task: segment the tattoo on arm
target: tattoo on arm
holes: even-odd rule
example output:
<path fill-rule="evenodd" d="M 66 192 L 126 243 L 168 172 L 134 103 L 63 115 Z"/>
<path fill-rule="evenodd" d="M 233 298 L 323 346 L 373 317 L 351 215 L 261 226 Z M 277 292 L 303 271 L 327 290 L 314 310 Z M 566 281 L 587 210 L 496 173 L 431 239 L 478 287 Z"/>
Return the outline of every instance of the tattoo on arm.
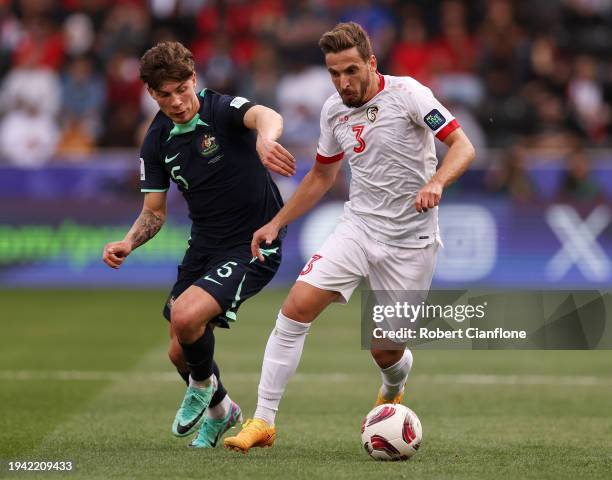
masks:
<path fill-rule="evenodd" d="M 137 219 L 134 224 L 128 235 L 131 240 L 133 250 L 148 241 L 158 233 L 164 223 L 164 219 L 158 216 L 150 210 L 144 210 Z"/>

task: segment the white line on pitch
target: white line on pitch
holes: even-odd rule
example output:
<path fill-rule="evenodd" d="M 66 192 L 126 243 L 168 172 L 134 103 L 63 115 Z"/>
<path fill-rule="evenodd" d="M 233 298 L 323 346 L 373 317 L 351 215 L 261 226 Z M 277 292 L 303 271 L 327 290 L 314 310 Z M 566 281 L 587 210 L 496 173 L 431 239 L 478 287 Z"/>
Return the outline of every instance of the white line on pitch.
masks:
<path fill-rule="evenodd" d="M 612 386 L 612 377 L 582 376 L 529 375 L 463 374 L 449 375 L 413 374 L 410 381 L 419 383 L 442 384 L 499 385 L 539 385 L 562 386 Z M 34 380 L 84 381 L 139 382 L 175 382 L 180 379 L 175 372 L 144 372 L 134 373 L 130 372 L 59 370 L 38 371 L 34 370 L 0 370 L 0 381 Z M 354 374 L 338 372 L 324 372 L 320 373 L 298 373 L 291 380 L 297 382 L 353 382 L 357 379 L 370 378 L 368 374 Z M 221 377 L 233 381 L 251 381 L 255 382 L 259 380 L 259 372 L 237 373 L 228 372 Z"/>

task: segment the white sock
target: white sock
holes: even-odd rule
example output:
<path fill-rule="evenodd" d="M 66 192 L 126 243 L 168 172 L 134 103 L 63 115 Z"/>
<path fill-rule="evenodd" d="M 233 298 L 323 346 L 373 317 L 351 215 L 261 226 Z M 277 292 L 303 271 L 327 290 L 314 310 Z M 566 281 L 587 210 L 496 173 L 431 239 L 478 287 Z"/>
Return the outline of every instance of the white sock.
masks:
<path fill-rule="evenodd" d="M 296 322 L 279 312 L 275 327 L 270 336 L 267 343 L 264 356 L 260 381 L 258 391 L 258 400 L 257 407 L 254 417 L 265 420 L 268 424 L 273 425 L 280 401 L 290 377 L 295 373 L 300 360 L 306 335 L 311 324 Z"/>
<path fill-rule="evenodd" d="M 231 405 L 231 401 L 230 396 L 226 394 L 221 402 L 217 405 L 213 407 L 209 407 L 207 411 L 207 417 L 211 419 L 221 419 L 225 418 L 228 414 L 230 410 Z"/>
<path fill-rule="evenodd" d="M 395 364 L 385 369 L 381 369 L 382 385 L 382 394 L 387 399 L 391 399 L 398 395 L 403 390 L 412 366 L 413 358 L 411 351 L 406 349 L 401 359 Z"/>
<path fill-rule="evenodd" d="M 202 389 L 203 388 L 207 388 L 211 383 L 212 381 L 213 386 L 213 390 L 216 390 L 217 386 L 217 381 L 216 377 L 213 373 L 211 376 L 206 379 L 198 381 L 199 380 L 194 380 L 191 376 L 190 374 L 189 379 L 189 386 Z"/>

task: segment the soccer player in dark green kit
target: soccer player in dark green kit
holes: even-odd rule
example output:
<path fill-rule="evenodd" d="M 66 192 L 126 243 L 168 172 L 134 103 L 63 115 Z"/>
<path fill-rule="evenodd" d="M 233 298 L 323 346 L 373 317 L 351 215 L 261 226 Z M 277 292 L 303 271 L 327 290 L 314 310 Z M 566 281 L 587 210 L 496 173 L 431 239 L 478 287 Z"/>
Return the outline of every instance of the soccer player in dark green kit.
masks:
<path fill-rule="evenodd" d="M 208 448 L 215 447 L 222 434 L 241 419 L 240 407 L 230 399 L 221 382 L 218 368 L 214 361 L 214 326 L 227 328 L 234 319 L 241 303 L 261 290 L 272 278 L 280 265 L 282 238 L 262 249 L 265 259 L 263 263 L 252 257 L 250 243 L 253 232 L 272 219 L 282 206 L 282 198 L 267 169 L 288 176 L 295 174 L 295 159 L 278 141 L 282 131 L 282 117 L 271 109 L 255 104 L 244 98 L 225 95 L 206 89 L 197 92 L 193 55 L 179 42 L 163 42 L 148 50 L 141 59 L 140 76 L 160 110 L 150 125 L 141 149 L 140 168 L 141 190 L 145 194 L 142 212 L 123 240 L 109 243 L 104 248 L 103 261 L 112 268 L 118 268 L 132 251 L 149 240 L 161 229 L 166 217 L 166 195 L 171 181 L 175 182 L 187 202 L 192 226 L 188 249 L 178 269 L 178 277 L 164 308 L 164 315 L 170 322 L 170 358 L 189 386 L 171 427 L 174 435 L 183 437 L 201 428 L 189 446 Z"/>

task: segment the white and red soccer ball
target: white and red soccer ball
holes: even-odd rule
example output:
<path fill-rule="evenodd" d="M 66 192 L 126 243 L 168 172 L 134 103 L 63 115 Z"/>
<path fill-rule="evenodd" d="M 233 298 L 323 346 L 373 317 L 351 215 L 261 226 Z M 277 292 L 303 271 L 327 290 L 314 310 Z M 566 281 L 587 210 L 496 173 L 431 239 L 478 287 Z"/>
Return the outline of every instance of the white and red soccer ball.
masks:
<path fill-rule="evenodd" d="M 385 404 L 374 408 L 364 419 L 361 428 L 362 444 L 367 453 L 376 460 L 398 461 L 407 460 L 415 454 L 419 448 L 422 438 L 422 428 L 419 418 L 412 410 L 401 404 Z"/>

